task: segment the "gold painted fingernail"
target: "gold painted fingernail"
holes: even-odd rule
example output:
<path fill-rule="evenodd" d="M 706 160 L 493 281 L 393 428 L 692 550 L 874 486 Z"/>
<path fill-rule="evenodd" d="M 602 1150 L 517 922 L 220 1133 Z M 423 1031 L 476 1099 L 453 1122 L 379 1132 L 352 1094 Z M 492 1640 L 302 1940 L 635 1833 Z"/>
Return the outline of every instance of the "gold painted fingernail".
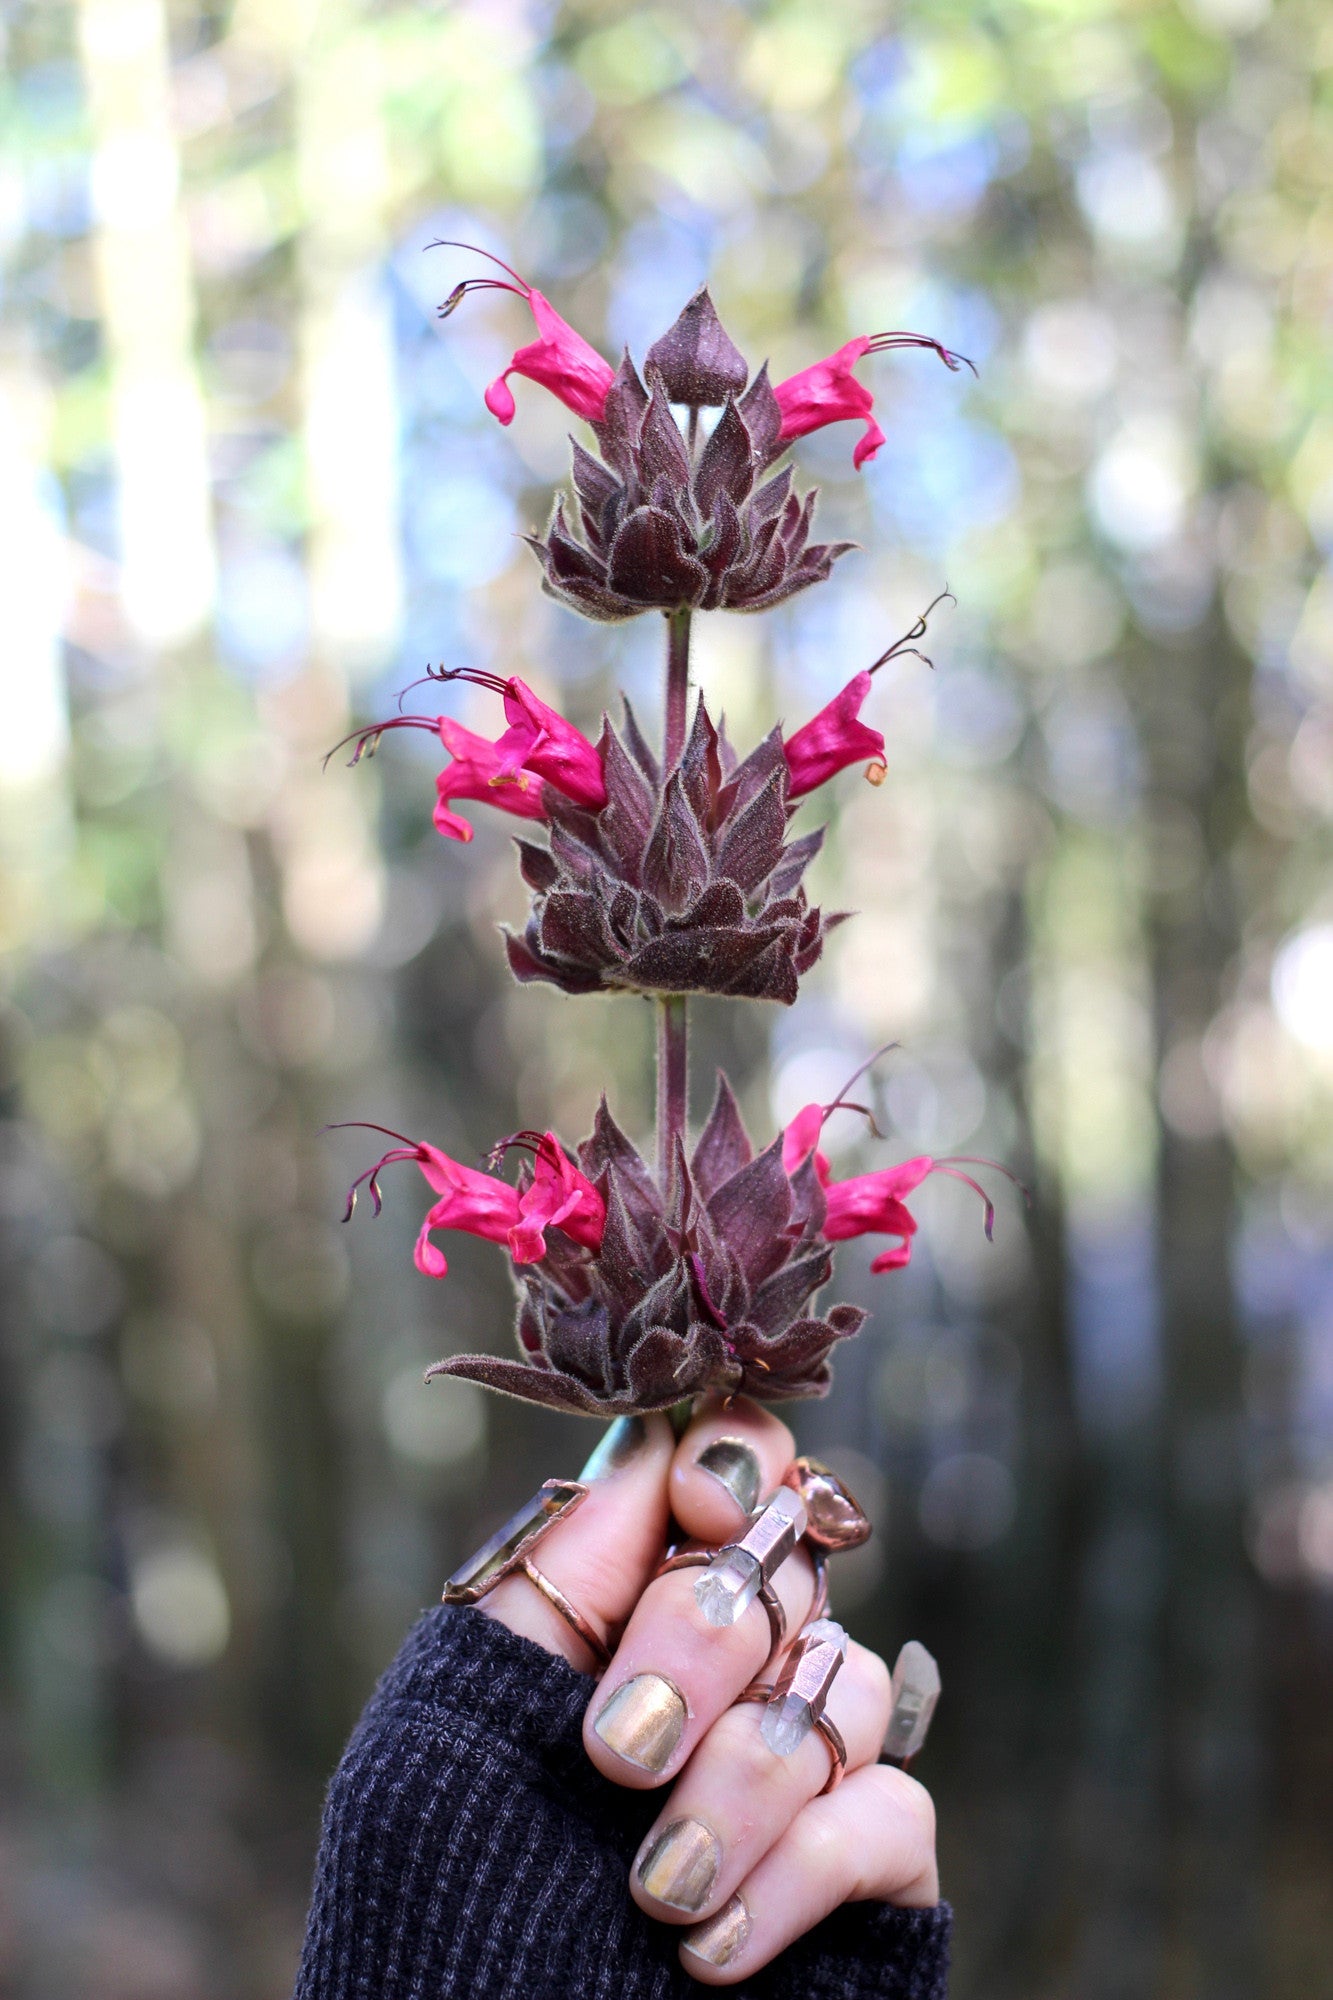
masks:
<path fill-rule="evenodd" d="M 645 1671 L 616 1689 L 594 1720 L 594 1731 L 620 1758 L 656 1774 L 665 1768 L 684 1731 L 687 1713 L 684 1698 L 670 1682 L 655 1673 Z"/>
<path fill-rule="evenodd" d="M 712 1918 L 686 1934 L 682 1940 L 683 1948 L 717 1968 L 731 1963 L 745 1945 L 752 1929 L 752 1919 L 740 1893 L 734 1895 Z"/>
<path fill-rule="evenodd" d="M 747 1443 L 738 1438 L 723 1437 L 713 1441 L 700 1453 L 695 1461 L 698 1467 L 718 1480 L 739 1504 L 747 1515 L 753 1512 L 760 1495 L 762 1472 L 757 1455 Z"/>
<path fill-rule="evenodd" d="M 721 1845 L 712 1830 L 698 1820 L 684 1819 L 667 1825 L 641 1855 L 636 1871 L 641 1886 L 658 1901 L 680 1910 L 698 1911 L 707 1900 L 719 1873 L 722 1859 Z"/>
<path fill-rule="evenodd" d="M 612 1422 L 593 1450 L 578 1477 L 581 1483 L 591 1484 L 618 1471 L 635 1456 L 643 1444 L 647 1435 L 645 1422 L 640 1416 L 622 1416 Z"/>

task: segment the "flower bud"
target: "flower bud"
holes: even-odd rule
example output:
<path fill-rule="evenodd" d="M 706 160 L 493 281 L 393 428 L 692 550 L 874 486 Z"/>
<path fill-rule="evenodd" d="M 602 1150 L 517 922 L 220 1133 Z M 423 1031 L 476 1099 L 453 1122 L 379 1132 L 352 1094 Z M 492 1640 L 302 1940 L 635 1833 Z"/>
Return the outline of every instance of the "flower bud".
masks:
<path fill-rule="evenodd" d="M 748 378 L 748 364 L 722 327 L 706 285 L 688 302 L 671 328 L 648 349 L 645 370 L 659 372 L 670 401 L 695 407 L 724 405 L 729 394 L 740 395 Z"/>

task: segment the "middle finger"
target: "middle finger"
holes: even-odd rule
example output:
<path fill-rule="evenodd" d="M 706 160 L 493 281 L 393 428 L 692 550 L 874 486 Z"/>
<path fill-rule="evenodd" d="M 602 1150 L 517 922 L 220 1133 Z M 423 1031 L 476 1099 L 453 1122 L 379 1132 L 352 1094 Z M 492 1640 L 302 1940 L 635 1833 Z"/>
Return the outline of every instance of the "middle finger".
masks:
<path fill-rule="evenodd" d="M 694 1586 L 704 1569 L 696 1567 L 670 1572 L 651 1584 L 640 1599 L 585 1721 L 584 1742 L 592 1762 L 607 1776 L 626 1787 L 648 1789 L 664 1783 L 682 1767 L 701 1738 L 762 1668 L 773 1647 L 768 1615 L 757 1600 L 729 1627 L 709 1626 L 697 1604 Z M 803 1544 L 777 1570 L 771 1584 L 783 1608 L 789 1633 L 800 1630 L 814 1599 L 814 1569 Z"/>

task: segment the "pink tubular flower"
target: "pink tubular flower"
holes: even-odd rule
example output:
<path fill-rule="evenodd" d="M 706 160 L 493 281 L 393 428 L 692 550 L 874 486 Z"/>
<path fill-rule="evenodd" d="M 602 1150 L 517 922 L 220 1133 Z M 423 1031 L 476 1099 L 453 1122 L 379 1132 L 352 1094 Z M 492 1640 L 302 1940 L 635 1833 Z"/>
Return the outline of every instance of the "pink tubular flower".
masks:
<path fill-rule="evenodd" d="M 601 810 L 607 799 L 600 750 L 516 677 L 506 679 L 476 669 L 434 670 L 428 677 L 437 681 L 465 680 L 502 695 L 509 726 L 494 743 L 447 716 L 400 715 L 367 727 L 343 740 L 356 742 L 351 766 L 374 754 L 384 733 L 399 728 L 423 729 L 437 734 L 453 760 L 437 779 L 436 828 L 444 837 L 470 843 L 473 827 L 450 808 L 455 799 L 483 801 L 520 818 L 542 820 L 548 817 L 542 795 L 544 781 L 587 810 Z"/>
<path fill-rule="evenodd" d="M 510 1230 L 507 1239 L 515 1264 L 538 1262 L 546 1253 L 545 1228 L 558 1227 L 584 1248 L 599 1250 L 605 1227 L 606 1211 L 602 1196 L 569 1159 L 550 1131 L 536 1138 L 534 1182 L 519 1198 L 520 1222 Z M 520 1139 L 536 1135 L 517 1135 Z"/>
<path fill-rule="evenodd" d="M 432 1189 L 441 1197 L 428 1211 L 417 1237 L 414 1253 L 415 1266 L 425 1275 L 442 1279 L 449 1269 L 443 1253 L 429 1240 L 432 1229 L 453 1229 L 506 1245 L 522 1221 L 518 1191 L 495 1175 L 464 1166 L 433 1146 L 416 1142 L 382 1127 L 369 1126 L 401 1141 L 354 1181 L 349 1192 L 344 1220 L 350 1219 L 361 1183 L 366 1182 L 377 1216 L 383 1204 L 377 1178 L 386 1165 L 402 1161 L 416 1162 Z"/>
<path fill-rule="evenodd" d="M 960 1181 L 979 1195 L 984 1204 L 983 1227 L 988 1240 L 993 1236 L 994 1206 L 979 1183 L 959 1169 L 959 1161 L 994 1167 L 997 1163 L 966 1156 L 944 1159 L 922 1156 L 838 1183 L 832 1180 L 829 1160 L 817 1147 L 823 1124 L 836 1108 L 861 1109 L 840 1098 L 830 1105 L 808 1104 L 790 1121 L 784 1132 L 783 1165 L 789 1177 L 813 1154 L 816 1173 L 825 1196 L 826 1210 L 823 1233 L 828 1241 L 844 1241 L 866 1234 L 884 1234 L 899 1239 L 895 1247 L 872 1260 L 871 1271 L 876 1274 L 904 1267 L 910 1262 L 911 1240 L 918 1228 L 903 1199 L 936 1172 Z M 996 1168 L 1009 1178 L 1008 1169 Z"/>
<path fill-rule="evenodd" d="M 826 707 L 784 742 L 783 750 L 789 773 L 788 797 L 794 799 L 804 796 L 853 763 L 870 760 L 883 764 L 886 753 L 883 734 L 857 719 L 873 683 L 871 673 L 865 669 L 856 675 Z"/>
<path fill-rule="evenodd" d="M 918 1226 L 902 1200 L 937 1168 L 932 1158 L 922 1156 L 876 1172 L 824 1185 L 827 1209 L 823 1232 L 830 1241 L 848 1240 L 868 1233 L 883 1234 L 899 1239 L 895 1247 L 872 1260 L 871 1271 L 876 1274 L 907 1266 L 911 1256 L 911 1240 Z"/>
<path fill-rule="evenodd" d="M 448 717 L 440 716 L 435 727 L 453 761 L 436 777 L 437 801 L 433 816 L 435 827 L 444 837 L 470 843 L 474 828 L 450 808 L 455 798 L 488 803 L 519 818 L 543 820 L 547 817 L 542 801 L 542 779 L 531 771 L 509 769 L 509 759 L 501 757 L 498 746 Z"/>
<path fill-rule="evenodd" d="M 599 1249 L 605 1226 L 605 1205 L 596 1188 L 573 1166 L 553 1134 L 520 1133 L 497 1148 L 497 1154 L 518 1143 L 536 1156 L 533 1180 L 522 1192 L 492 1173 L 464 1166 L 436 1148 L 379 1126 L 366 1127 L 400 1141 L 352 1183 L 343 1220 L 351 1219 L 360 1185 L 366 1183 L 377 1216 L 383 1203 L 378 1179 L 385 1165 L 405 1161 L 416 1163 L 431 1187 L 441 1198 L 430 1207 L 417 1237 L 413 1260 L 424 1275 L 442 1279 L 449 1269 L 443 1253 L 429 1239 L 433 1229 L 455 1229 L 507 1246 L 515 1265 L 539 1262 L 546 1254 L 545 1230 L 557 1226 L 584 1248 Z"/>
<path fill-rule="evenodd" d="M 872 416 L 873 396 L 852 373 L 856 364 L 868 353 L 903 347 L 924 347 L 936 352 L 951 370 L 974 365 L 929 337 L 903 332 L 890 332 L 854 338 L 834 353 L 775 386 L 774 392 L 783 416 L 779 438 L 785 443 L 840 420 L 864 420 L 865 428 L 852 456 L 856 470 L 876 455 L 886 437 Z"/>
<path fill-rule="evenodd" d="M 355 741 L 356 747 L 349 764 L 353 767 L 374 754 L 385 732 L 400 728 L 422 729 L 437 735 L 453 761 L 437 777 L 437 803 L 433 813 L 434 824 L 443 837 L 467 843 L 473 839 L 473 827 L 450 809 L 453 799 L 475 800 L 495 806 L 520 818 L 546 820 L 542 774 L 523 769 L 520 759 L 451 718 L 401 715 L 359 730 L 342 742 Z M 344 746 L 340 742 L 329 755 Z"/>
<path fill-rule="evenodd" d="M 607 803 L 601 753 L 596 746 L 556 711 L 540 700 L 522 680 L 515 677 L 496 683 L 503 693 L 505 712 L 510 727 L 495 743 L 501 778 L 527 770 L 545 779 L 574 802 L 595 812 Z"/>
<path fill-rule="evenodd" d="M 516 372 L 549 390 L 570 410 L 589 421 L 599 422 L 616 372 L 555 310 L 546 298 L 490 252 L 477 251 L 508 274 L 512 284 L 495 278 L 466 280 L 456 287 L 440 309 L 440 317 L 448 317 L 470 290 L 501 288 L 524 299 L 532 311 L 540 337 L 515 351 L 507 368 L 486 389 L 483 401 L 502 426 L 508 426 L 515 416 L 515 403 L 506 378 Z M 476 248 L 465 244 L 440 245 L 431 247 Z"/>

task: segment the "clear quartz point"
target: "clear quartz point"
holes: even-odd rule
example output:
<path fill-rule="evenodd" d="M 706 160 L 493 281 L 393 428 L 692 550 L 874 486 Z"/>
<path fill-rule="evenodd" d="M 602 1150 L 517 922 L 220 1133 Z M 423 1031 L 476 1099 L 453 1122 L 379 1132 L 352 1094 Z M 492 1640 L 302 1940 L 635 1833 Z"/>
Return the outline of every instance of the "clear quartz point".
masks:
<path fill-rule="evenodd" d="M 720 1628 L 736 1623 L 756 1598 L 762 1578 L 761 1566 L 756 1557 L 741 1548 L 732 1548 L 721 1553 L 697 1579 L 694 1586 L 696 1600 L 708 1624 Z"/>
<path fill-rule="evenodd" d="M 845 1659 L 848 1645 L 848 1634 L 837 1621 L 827 1618 L 821 1618 L 808 1625 L 800 1637 L 808 1644 L 830 1644 L 837 1647 L 841 1658 Z"/>
<path fill-rule="evenodd" d="M 778 1755 L 787 1757 L 797 1750 L 814 1725 L 814 1716 L 810 1701 L 791 1693 L 780 1702 L 775 1700 L 765 1706 L 760 1725 L 762 1738 L 768 1747 Z"/>
<path fill-rule="evenodd" d="M 719 1551 L 695 1584 L 695 1598 L 708 1623 L 715 1627 L 731 1626 L 740 1618 L 756 1598 L 763 1583 L 769 1579 L 795 1547 L 807 1524 L 805 1504 L 796 1492 L 780 1487 L 761 1509 L 757 1509 L 743 1538 Z"/>
<path fill-rule="evenodd" d="M 772 1751 L 783 1757 L 794 1754 L 814 1726 L 818 1714 L 822 1713 L 829 1689 L 846 1656 L 848 1641 L 845 1631 L 836 1621 L 821 1618 L 808 1626 L 787 1655 L 773 1695 L 765 1707 L 760 1723 L 762 1739 Z"/>
<path fill-rule="evenodd" d="M 933 1656 L 919 1641 L 909 1641 L 901 1650 L 894 1665 L 891 1687 L 892 1707 L 883 1753 L 889 1760 L 906 1763 L 922 1748 L 940 1694 L 941 1684 L 938 1666 Z"/>

